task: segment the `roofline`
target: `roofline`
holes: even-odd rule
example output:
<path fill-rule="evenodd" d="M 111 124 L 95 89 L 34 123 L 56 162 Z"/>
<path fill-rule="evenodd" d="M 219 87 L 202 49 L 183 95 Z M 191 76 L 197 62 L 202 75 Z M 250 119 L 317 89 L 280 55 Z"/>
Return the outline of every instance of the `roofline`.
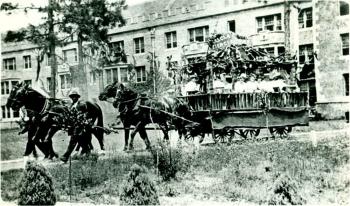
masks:
<path fill-rule="evenodd" d="M 188 21 L 198 20 L 199 19 L 211 17 L 216 16 L 226 15 L 226 14 L 238 12 L 244 11 L 251 10 L 258 8 L 262 8 L 266 7 L 273 6 L 281 4 L 285 4 L 284 3 L 282 0 L 281 2 L 277 2 L 266 5 L 252 7 L 250 8 L 245 8 L 240 10 L 223 12 L 224 13 L 219 13 L 207 15 L 202 16 L 198 17 L 193 17 L 195 18 L 181 20 L 169 22 L 157 24 L 155 24 L 152 26 L 145 27 L 133 29 L 127 30 L 126 31 L 114 32 L 107 35 L 110 36 L 117 34 L 132 32 L 140 30 L 153 28 L 156 27 L 168 25 L 176 23 L 180 23 Z"/>

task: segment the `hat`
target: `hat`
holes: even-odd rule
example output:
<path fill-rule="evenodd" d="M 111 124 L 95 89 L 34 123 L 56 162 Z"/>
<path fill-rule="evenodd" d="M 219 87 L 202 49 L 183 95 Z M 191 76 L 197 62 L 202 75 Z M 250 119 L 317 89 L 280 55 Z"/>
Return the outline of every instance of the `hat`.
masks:
<path fill-rule="evenodd" d="M 80 95 L 78 91 L 76 90 L 72 90 L 69 94 L 70 99 L 72 96 L 76 96 L 80 97 Z"/>

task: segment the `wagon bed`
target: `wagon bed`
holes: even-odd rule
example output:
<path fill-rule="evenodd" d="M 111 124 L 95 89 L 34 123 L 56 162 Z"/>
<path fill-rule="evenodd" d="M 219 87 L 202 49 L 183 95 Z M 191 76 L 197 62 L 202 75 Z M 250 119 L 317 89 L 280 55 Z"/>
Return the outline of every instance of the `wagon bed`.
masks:
<path fill-rule="evenodd" d="M 244 138 L 252 137 L 256 137 L 260 134 L 260 129 L 267 128 L 272 135 L 286 136 L 291 131 L 293 126 L 307 126 L 309 122 L 308 113 L 308 92 L 277 92 L 275 93 L 214 93 L 190 95 L 178 97 L 189 103 L 193 111 L 193 118 L 202 124 L 206 133 L 212 133 L 214 140 L 224 139 L 228 136 L 233 136 L 235 133 Z M 189 135 L 192 139 L 194 135 Z"/>

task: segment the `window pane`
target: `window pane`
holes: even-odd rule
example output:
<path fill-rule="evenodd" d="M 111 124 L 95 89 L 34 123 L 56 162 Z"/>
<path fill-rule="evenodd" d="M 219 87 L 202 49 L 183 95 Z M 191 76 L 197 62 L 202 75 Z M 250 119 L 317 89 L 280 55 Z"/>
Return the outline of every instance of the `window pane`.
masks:
<path fill-rule="evenodd" d="M 128 81 L 128 77 L 127 68 L 120 68 L 120 70 L 121 82 L 127 82 Z"/>
<path fill-rule="evenodd" d="M 229 24 L 229 31 L 234 32 L 235 32 L 235 21 L 230 21 Z"/>
<path fill-rule="evenodd" d="M 9 94 L 10 90 L 9 86 L 9 82 L 5 82 L 5 94 Z"/>
<path fill-rule="evenodd" d="M 15 118 L 19 117 L 19 110 L 13 110 L 13 117 Z"/>
<path fill-rule="evenodd" d="M 61 87 L 61 89 L 65 89 L 65 80 L 64 75 L 60 75 Z"/>
<path fill-rule="evenodd" d="M 6 107 L 7 117 L 7 118 L 11 118 L 11 111 L 10 107 Z"/>
<path fill-rule="evenodd" d="M 144 38 L 143 37 L 140 39 L 141 43 L 141 53 L 144 53 Z"/>
<path fill-rule="evenodd" d="M 114 82 L 118 82 L 118 69 L 116 68 L 112 70 L 113 82 L 114 84 Z"/>
<path fill-rule="evenodd" d="M 173 47 L 177 47 L 177 37 L 176 32 L 173 32 L 172 35 L 173 41 L 172 39 L 173 43 Z"/>
<path fill-rule="evenodd" d="M 6 119 L 6 107 L 5 106 L 1 106 L 2 112 L 2 118 L 5 119 Z"/>
<path fill-rule="evenodd" d="M 194 29 L 190 29 L 189 32 L 190 40 L 189 38 L 190 42 L 194 42 Z"/>
<path fill-rule="evenodd" d="M 349 5 L 348 3 L 344 1 L 340 1 L 340 15 L 348 15 L 349 13 Z"/>
<path fill-rule="evenodd" d="M 107 70 L 106 71 L 106 80 L 107 84 L 111 84 L 112 83 L 111 80 L 112 82 L 111 74 L 111 70 L 109 69 Z"/>
<path fill-rule="evenodd" d="M 70 74 L 67 74 L 65 75 L 66 79 L 66 88 L 71 88 L 71 78 Z"/>
<path fill-rule="evenodd" d="M 195 39 L 196 41 L 203 42 L 204 40 L 204 33 L 203 28 L 196 28 L 195 31 L 195 37 L 196 35 Z"/>

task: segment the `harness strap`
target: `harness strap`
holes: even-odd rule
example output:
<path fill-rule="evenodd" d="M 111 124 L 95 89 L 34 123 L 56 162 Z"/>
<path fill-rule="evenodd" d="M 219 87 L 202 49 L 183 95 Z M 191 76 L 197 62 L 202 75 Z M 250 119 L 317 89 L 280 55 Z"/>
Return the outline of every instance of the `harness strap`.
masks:
<path fill-rule="evenodd" d="M 45 102 L 43 107 L 41 111 L 40 110 L 39 114 L 43 114 L 47 109 L 49 104 L 49 102 L 45 97 Z"/>

